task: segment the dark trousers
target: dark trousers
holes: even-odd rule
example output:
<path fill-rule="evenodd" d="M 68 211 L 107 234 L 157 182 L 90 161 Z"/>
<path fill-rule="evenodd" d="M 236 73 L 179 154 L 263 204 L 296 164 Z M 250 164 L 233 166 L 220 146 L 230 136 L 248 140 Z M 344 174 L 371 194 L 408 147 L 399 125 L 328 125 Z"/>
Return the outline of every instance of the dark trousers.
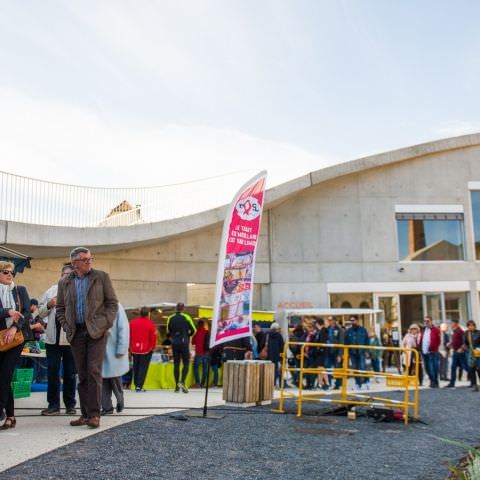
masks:
<path fill-rule="evenodd" d="M 412 352 L 412 357 L 410 361 L 410 365 L 408 367 L 408 374 L 409 376 L 413 376 L 415 375 L 416 365 L 414 354 Z M 418 373 L 418 377 L 419 385 L 423 385 L 423 372 L 422 363 L 420 359 L 419 364 Z"/>
<path fill-rule="evenodd" d="M 472 352 L 468 352 L 467 354 L 466 352 L 467 358 L 467 363 L 469 367 L 468 376 L 470 380 L 471 384 L 471 386 L 476 386 L 477 384 L 477 375 L 478 375 L 480 379 L 480 359 L 478 359 L 474 357 Z"/>
<path fill-rule="evenodd" d="M 431 383 L 431 386 L 438 386 L 439 360 L 439 352 L 430 352 L 426 354 L 422 354 L 422 356 L 425 369 Z"/>
<path fill-rule="evenodd" d="M 332 368 L 341 368 L 342 366 L 342 362 L 337 362 L 339 356 L 335 353 L 328 352 L 326 355 L 325 360 L 325 368 L 331 369 Z M 335 388 L 340 388 L 342 384 L 342 380 L 341 378 L 337 378 L 336 380 L 335 378 Z M 332 385 L 333 379 L 333 375 L 329 373 L 328 377 L 330 386 Z"/>
<path fill-rule="evenodd" d="M 279 386 L 279 388 L 282 384 L 282 364 L 280 360 L 276 360 L 278 361 L 272 361 L 274 364 L 274 385 Z"/>
<path fill-rule="evenodd" d="M 194 378 L 196 384 L 200 384 L 201 386 L 205 386 L 207 381 L 207 373 L 208 367 L 209 357 L 208 353 L 204 355 L 195 355 L 193 368 Z M 200 382 L 199 368 L 200 364 L 202 368 L 202 377 Z"/>
<path fill-rule="evenodd" d="M 478 366 L 474 366 L 469 368 L 469 376 L 471 384 L 471 386 L 476 386 L 477 384 L 477 375 L 478 375 L 480 379 L 480 369 Z"/>
<path fill-rule="evenodd" d="M 145 354 L 132 354 L 133 360 L 133 380 L 134 384 L 137 389 L 142 389 L 144 384 L 150 362 L 152 356 L 152 352 Z"/>
<path fill-rule="evenodd" d="M 14 399 L 11 384 L 13 375 L 16 365 L 20 358 L 23 347 L 23 343 L 5 352 L 0 352 L 0 414 L 4 409 L 7 417 L 14 417 Z"/>
<path fill-rule="evenodd" d="M 452 357 L 451 371 L 451 375 L 449 385 L 455 385 L 456 377 L 456 369 L 460 366 L 464 370 L 468 372 L 469 371 L 469 367 L 467 363 L 467 358 L 465 352 L 453 352 Z"/>
<path fill-rule="evenodd" d="M 186 345 L 174 345 L 172 346 L 174 361 L 174 377 L 177 385 L 179 381 L 180 359 L 183 363 L 183 367 L 181 381 L 184 384 L 188 373 L 190 357 L 190 353 L 188 344 Z"/>
<path fill-rule="evenodd" d="M 63 362 L 63 401 L 66 408 L 74 408 L 76 403 L 75 395 L 76 393 L 76 373 L 73 355 L 70 346 L 63 346 L 50 344 L 46 344 L 47 367 L 48 379 L 47 396 L 48 408 L 60 409 L 60 369 Z"/>
<path fill-rule="evenodd" d="M 315 381 L 317 377 L 317 374 L 313 373 L 306 373 L 305 372 L 304 377 L 306 380 L 306 389 L 313 389 L 315 386 Z M 310 358 L 312 357 L 305 356 L 304 361 L 304 368 L 315 368 L 317 367 L 317 363 L 315 358 Z M 275 385 L 276 383 L 276 379 L 277 371 L 275 368 Z"/>
<path fill-rule="evenodd" d="M 365 354 L 362 352 L 354 354 L 350 353 L 350 357 L 351 367 L 354 370 L 365 371 L 366 369 Z M 365 377 L 354 377 L 356 385 L 360 387 L 364 383 L 368 383 L 369 379 Z"/>
<path fill-rule="evenodd" d="M 102 388 L 102 408 L 107 411 L 113 409 L 112 398 L 112 393 L 114 394 L 117 402 L 117 406 L 124 407 L 124 398 L 122 384 L 122 377 L 113 377 L 111 378 L 104 378 Z"/>
<path fill-rule="evenodd" d="M 440 380 L 447 380 L 448 374 L 448 354 L 446 357 L 441 354 L 440 353 L 439 362 L 439 370 Z"/>
<path fill-rule="evenodd" d="M 213 384 L 214 386 L 218 386 L 219 376 L 219 365 L 215 364 L 211 365 L 211 367 L 213 374 Z"/>
<path fill-rule="evenodd" d="M 102 393 L 102 364 L 104 359 L 106 344 L 106 335 L 98 339 L 93 339 L 88 333 L 84 325 L 77 325 L 77 330 L 71 344 L 71 348 L 79 378 L 78 390 L 79 394 L 82 416 L 89 417 L 100 416 Z"/>

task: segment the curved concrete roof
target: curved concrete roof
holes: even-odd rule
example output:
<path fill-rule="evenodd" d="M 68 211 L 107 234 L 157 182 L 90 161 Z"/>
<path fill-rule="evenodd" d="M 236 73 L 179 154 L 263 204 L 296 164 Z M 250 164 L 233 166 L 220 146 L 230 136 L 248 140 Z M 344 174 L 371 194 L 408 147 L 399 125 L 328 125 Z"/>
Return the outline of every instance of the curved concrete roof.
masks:
<path fill-rule="evenodd" d="M 14 249 L 26 251 L 33 257 L 46 257 L 65 256 L 74 245 L 87 245 L 99 252 L 145 245 L 175 237 L 189 232 L 214 226 L 222 222 L 226 213 L 227 205 L 214 209 L 184 217 L 159 222 L 123 227 L 103 227 L 89 228 L 55 227 L 44 225 L 34 225 L 0 220 L 0 242 Z M 467 148 L 480 145 L 480 133 L 434 141 L 357 159 L 318 170 L 270 189 L 266 193 L 266 209 L 270 208 L 292 196 L 310 187 L 332 179 L 366 170 L 416 158 L 448 151 Z"/>

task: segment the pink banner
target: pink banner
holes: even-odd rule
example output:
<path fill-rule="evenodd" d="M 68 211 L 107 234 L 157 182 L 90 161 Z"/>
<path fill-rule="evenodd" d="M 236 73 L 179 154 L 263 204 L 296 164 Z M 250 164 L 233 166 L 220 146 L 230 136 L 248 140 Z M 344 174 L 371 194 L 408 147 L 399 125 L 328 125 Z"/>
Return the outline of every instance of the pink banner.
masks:
<path fill-rule="evenodd" d="M 210 342 L 210 347 L 235 339 L 251 335 L 251 319 L 253 284 L 256 248 L 260 232 L 261 218 L 263 208 L 266 177 L 266 172 L 261 172 L 242 187 L 235 197 L 228 211 L 224 224 L 219 260 Z"/>

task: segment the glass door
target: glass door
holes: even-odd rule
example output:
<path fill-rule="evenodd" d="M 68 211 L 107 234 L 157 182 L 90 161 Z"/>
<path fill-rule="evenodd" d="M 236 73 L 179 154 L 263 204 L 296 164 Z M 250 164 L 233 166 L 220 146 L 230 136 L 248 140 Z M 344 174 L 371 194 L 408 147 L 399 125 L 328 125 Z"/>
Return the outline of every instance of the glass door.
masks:
<path fill-rule="evenodd" d="M 445 318 L 445 314 L 444 299 L 443 293 L 424 293 L 423 296 L 423 307 L 424 315 L 430 316 L 435 323 L 443 322 Z"/>
<path fill-rule="evenodd" d="M 384 314 L 383 319 L 377 319 L 383 323 L 390 324 L 392 329 L 394 328 L 401 332 L 401 323 L 399 307 L 399 296 L 396 294 L 374 294 L 374 307 L 383 310 Z"/>
<path fill-rule="evenodd" d="M 419 324 L 423 323 L 424 311 L 423 298 L 422 294 L 400 294 L 400 308 L 402 325 L 402 335 L 406 334 L 409 327 L 412 323 Z"/>

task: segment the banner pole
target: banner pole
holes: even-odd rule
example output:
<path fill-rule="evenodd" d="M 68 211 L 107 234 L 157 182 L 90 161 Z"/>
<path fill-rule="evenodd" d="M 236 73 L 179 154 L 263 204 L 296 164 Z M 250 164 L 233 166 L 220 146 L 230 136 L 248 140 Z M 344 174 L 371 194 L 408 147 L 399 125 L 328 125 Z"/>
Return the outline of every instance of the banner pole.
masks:
<path fill-rule="evenodd" d="M 209 351 L 208 354 L 207 378 L 205 389 L 205 394 L 204 401 L 203 412 L 197 409 L 188 411 L 186 414 L 187 417 L 192 417 L 210 419 L 218 420 L 224 418 L 226 414 L 220 413 L 207 413 L 208 407 L 209 378 L 210 374 L 210 366 L 211 356 Z M 202 374 L 203 377 L 203 371 Z"/>
<path fill-rule="evenodd" d="M 207 373 L 206 378 L 205 395 L 203 411 L 203 417 L 207 417 L 207 412 L 208 406 L 207 408 L 208 398 L 209 385 L 210 369 L 210 363 L 211 361 L 210 352 L 208 352 L 208 358 Z"/>

